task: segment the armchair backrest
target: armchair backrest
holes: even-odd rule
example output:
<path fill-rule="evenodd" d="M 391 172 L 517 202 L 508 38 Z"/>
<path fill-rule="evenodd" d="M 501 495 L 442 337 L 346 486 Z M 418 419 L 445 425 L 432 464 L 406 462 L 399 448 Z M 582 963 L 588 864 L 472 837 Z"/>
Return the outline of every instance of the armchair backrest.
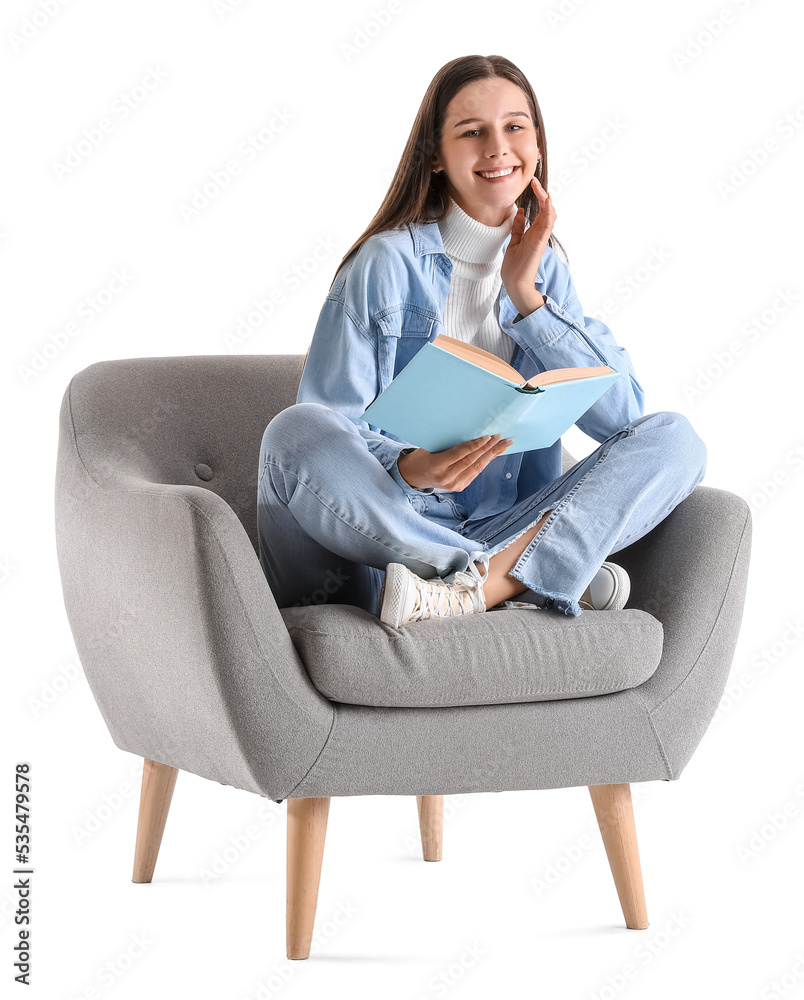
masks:
<path fill-rule="evenodd" d="M 220 495 L 235 512 L 257 552 L 256 495 L 259 450 L 263 430 L 276 413 L 295 402 L 302 361 L 302 355 L 204 355 L 200 356 L 140 358 L 106 361 L 94 364 L 76 374 L 69 385 L 70 411 L 67 415 L 81 460 L 90 476 L 103 488 L 124 488 L 129 483 L 145 481 L 201 487 Z"/>

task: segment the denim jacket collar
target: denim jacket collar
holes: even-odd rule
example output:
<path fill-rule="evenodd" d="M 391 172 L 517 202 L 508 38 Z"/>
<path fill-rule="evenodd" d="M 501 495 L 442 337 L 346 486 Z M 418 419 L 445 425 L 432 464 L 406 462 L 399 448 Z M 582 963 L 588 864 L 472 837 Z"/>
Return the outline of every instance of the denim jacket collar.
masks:
<path fill-rule="evenodd" d="M 441 235 L 437 222 L 433 221 L 423 223 L 409 223 L 408 226 L 413 240 L 414 256 L 418 258 L 429 253 L 438 254 L 444 259 L 437 261 L 446 274 L 450 273 L 452 268 L 452 261 L 445 252 Z M 535 284 L 543 284 L 545 280 L 544 271 L 544 256 L 540 262 L 535 280 Z M 504 254 L 510 241 L 510 235 L 502 246 Z"/>

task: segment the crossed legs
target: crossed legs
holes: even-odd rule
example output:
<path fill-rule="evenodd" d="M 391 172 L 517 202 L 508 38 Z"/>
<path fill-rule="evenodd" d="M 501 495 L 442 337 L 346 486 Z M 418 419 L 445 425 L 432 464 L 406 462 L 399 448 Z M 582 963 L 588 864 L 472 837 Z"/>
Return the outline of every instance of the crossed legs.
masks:
<path fill-rule="evenodd" d="M 521 581 L 508 575 L 521 555 L 540 529 L 552 510 L 552 508 L 544 513 L 540 520 L 504 549 L 489 558 L 488 573 L 483 589 L 486 608 L 489 609 L 502 602 L 512 598 L 528 589 Z"/>

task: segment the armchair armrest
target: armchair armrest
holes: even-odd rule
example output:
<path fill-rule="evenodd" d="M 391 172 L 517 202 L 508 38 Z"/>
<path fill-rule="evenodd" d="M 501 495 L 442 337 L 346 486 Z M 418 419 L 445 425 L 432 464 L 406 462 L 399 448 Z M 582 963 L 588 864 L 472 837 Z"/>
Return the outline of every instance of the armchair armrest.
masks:
<path fill-rule="evenodd" d="M 302 780 L 326 741 L 335 715 L 331 704 L 314 688 L 292 643 L 249 538 L 231 507 L 219 495 L 200 487 L 150 482 L 130 469 L 117 469 L 114 476 L 92 476 L 83 462 L 68 415 L 68 393 L 62 407 L 55 503 L 56 544 L 66 610 L 85 675 L 114 741 L 121 749 L 280 801 Z"/>
<path fill-rule="evenodd" d="M 751 542 L 751 511 L 745 500 L 727 491 L 699 485 L 659 524 L 646 535 L 612 557 L 627 570 L 631 578 L 631 596 L 627 606 L 647 611 L 664 625 L 663 657 L 650 679 L 633 689 L 642 699 L 667 758 L 670 774 L 677 779 L 706 731 L 724 691 L 740 629 L 746 592 Z"/>

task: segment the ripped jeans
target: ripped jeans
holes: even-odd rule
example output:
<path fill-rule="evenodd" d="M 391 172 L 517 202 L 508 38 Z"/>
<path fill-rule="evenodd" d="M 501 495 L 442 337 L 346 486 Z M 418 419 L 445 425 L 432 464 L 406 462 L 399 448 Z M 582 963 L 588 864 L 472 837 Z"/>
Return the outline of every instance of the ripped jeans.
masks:
<path fill-rule="evenodd" d="M 485 564 L 535 524 L 547 510 L 553 510 L 508 573 L 528 589 L 513 597 L 569 615 L 582 615 L 579 599 L 606 558 L 642 537 L 665 518 L 704 478 L 707 449 L 684 415 L 670 410 L 640 416 L 602 442 L 595 450 L 541 490 L 504 511 L 478 520 L 463 516 L 447 494 L 405 493 L 369 450 L 356 425 L 343 414 L 319 403 L 296 403 L 279 412 L 264 430 L 260 451 L 258 483 L 258 545 L 260 562 L 278 607 L 323 603 L 352 604 L 378 616 L 380 591 L 388 562 L 400 562 L 425 579 L 439 576 L 449 581 L 473 561 Z"/>

